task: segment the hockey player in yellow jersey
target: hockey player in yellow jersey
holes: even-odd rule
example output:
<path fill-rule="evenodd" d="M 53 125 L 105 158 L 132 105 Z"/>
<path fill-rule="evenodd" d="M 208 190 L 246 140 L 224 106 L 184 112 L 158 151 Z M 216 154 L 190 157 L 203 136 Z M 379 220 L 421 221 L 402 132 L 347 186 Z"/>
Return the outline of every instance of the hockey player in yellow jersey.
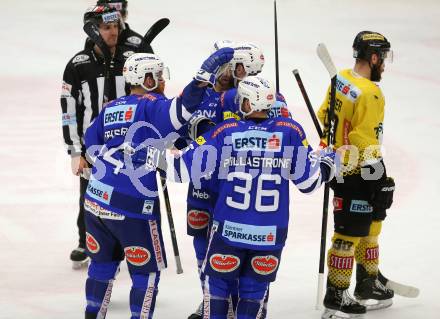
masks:
<path fill-rule="evenodd" d="M 334 112 L 335 130 L 334 147 L 343 152 L 344 162 L 341 169 L 342 176 L 332 182 L 334 213 L 334 234 L 327 258 L 328 272 L 326 294 L 324 300 L 325 309 L 322 318 L 360 318 L 367 310 L 380 309 L 391 305 L 394 292 L 383 285 L 378 279 L 379 250 L 378 237 L 381 231 L 381 224 L 386 216 L 386 210 L 391 206 L 394 188 L 394 180 L 387 176 L 380 148 L 382 141 L 385 101 L 381 89 L 376 83 L 380 81 L 385 68 L 385 62 L 393 60 L 389 41 L 381 34 L 369 31 L 362 31 L 356 37 L 353 44 L 353 55 L 356 61 L 353 69 L 342 70 L 337 76 L 335 108 Z M 319 119 L 324 125 L 324 137 L 321 143 L 325 146 L 328 124 L 329 88 L 324 102 L 318 112 Z M 354 293 L 356 300 L 348 294 L 354 263 L 356 261 L 356 285 Z"/>

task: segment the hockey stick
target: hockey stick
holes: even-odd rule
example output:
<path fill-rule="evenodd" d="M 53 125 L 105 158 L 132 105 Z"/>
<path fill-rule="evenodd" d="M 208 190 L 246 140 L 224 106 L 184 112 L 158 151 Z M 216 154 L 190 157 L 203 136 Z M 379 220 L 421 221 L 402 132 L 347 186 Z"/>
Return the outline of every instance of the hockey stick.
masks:
<path fill-rule="evenodd" d="M 397 294 L 404 297 L 410 298 L 414 298 L 418 297 L 419 293 L 420 292 L 418 288 L 412 286 L 406 285 L 387 279 L 379 270 L 378 274 L 378 278 L 380 282 L 388 288 L 391 289 Z"/>
<path fill-rule="evenodd" d="M 169 224 L 172 243 L 176 264 L 176 273 L 179 274 L 183 273 L 183 270 L 180 258 L 179 249 L 178 247 L 176 234 L 174 224 L 169 196 L 168 190 L 166 184 L 166 179 L 161 176 L 160 177 L 163 192 L 168 221 Z"/>
<path fill-rule="evenodd" d="M 105 73 L 103 93 L 103 104 L 109 102 L 110 80 L 110 64 L 112 59 L 112 55 L 108 47 L 100 34 L 99 29 L 97 25 L 89 21 L 83 25 L 83 29 L 87 35 L 99 48 L 102 52 L 104 56 L 105 66 Z"/>
<path fill-rule="evenodd" d="M 275 51 L 275 61 L 276 81 L 276 92 L 279 93 L 279 68 L 278 49 L 278 37 L 277 18 L 277 9 L 276 0 L 274 0 L 274 25 Z"/>
<path fill-rule="evenodd" d="M 314 124 L 320 138 L 324 137 L 323 136 L 323 133 L 320 125 L 312 106 L 307 93 L 304 86 L 301 78 L 297 69 L 296 69 L 292 71 L 296 79 L 298 85 L 302 94 L 307 107 Z"/>
<path fill-rule="evenodd" d="M 139 49 L 139 52 L 152 53 L 153 53 L 153 51 L 150 44 L 162 30 L 166 28 L 170 22 L 171 21 L 167 18 L 161 18 L 153 24 L 145 34 Z"/>
<path fill-rule="evenodd" d="M 332 149 L 334 141 L 334 131 L 335 127 L 334 114 L 336 87 L 336 83 L 337 71 L 325 45 L 326 44 L 320 43 L 317 48 L 317 53 L 329 74 L 331 79 L 330 102 L 328 116 L 329 128 L 327 138 L 327 144 Z M 324 271 L 326 248 L 327 225 L 329 196 L 329 185 L 325 183 L 324 193 L 323 210 L 322 219 L 321 234 L 320 257 L 319 264 L 318 287 L 316 303 L 316 309 L 320 309 L 322 298 L 324 278 Z"/>

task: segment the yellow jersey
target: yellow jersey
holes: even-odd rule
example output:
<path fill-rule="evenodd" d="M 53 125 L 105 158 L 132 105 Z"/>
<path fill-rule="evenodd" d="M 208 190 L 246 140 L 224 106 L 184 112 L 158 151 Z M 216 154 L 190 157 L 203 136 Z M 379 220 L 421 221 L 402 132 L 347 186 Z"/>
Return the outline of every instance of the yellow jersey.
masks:
<path fill-rule="evenodd" d="M 384 112 L 385 101 L 381 90 L 378 85 L 366 78 L 362 77 L 350 69 L 340 71 L 337 76 L 335 112 L 335 133 L 334 146 L 336 150 L 343 146 L 356 146 L 355 150 L 351 147 L 344 147 L 339 150 L 346 149 L 343 155 L 344 160 L 342 170 L 343 175 L 357 174 L 360 173 L 360 166 L 381 158 L 380 147 L 382 143 Z M 321 144 L 326 145 L 327 141 L 328 127 L 328 112 L 330 97 L 330 86 L 327 91 L 326 97 L 317 114 L 318 118 L 324 126 L 324 136 L 321 141 Z"/>

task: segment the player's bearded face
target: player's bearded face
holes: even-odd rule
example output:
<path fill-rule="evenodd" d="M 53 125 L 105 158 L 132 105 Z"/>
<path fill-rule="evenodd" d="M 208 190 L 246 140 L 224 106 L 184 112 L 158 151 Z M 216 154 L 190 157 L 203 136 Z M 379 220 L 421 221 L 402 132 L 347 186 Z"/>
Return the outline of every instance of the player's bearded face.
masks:
<path fill-rule="evenodd" d="M 115 47 L 117 43 L 118 39 L 119 31 L 119 23 L 117 22 L 112 22 L 110 23 L 101 23 L 99 27 L 99 31 L 103 39 L 107 46 L 111 49 Z"/>
<path fill-rule="evenodd" d="M 233 87 L 233 80 L 232 73 L 230 69 L 226 69 L 217 79 L 217 82 L 219 86 L 221 91 L 224 91 L 229 89 Z"/>
<path fill-rule="evenodd" d="M 384 71 L 385 66 L 385 62 L 383 58 L 381 58 L 378 54 L 374 53 L 375 54 L 372 54 L 370 59 L 369 62 L 370 69 L 371 71 L 370 80 L 374 82 L 378 82 L 382 79 L 382 74 Z"/>
<path fill-rule="evenodd" d="M 157 88 L 154 91 L 155 93 L 164 94 L 165 88 L 165 80 L 163 79 L 159 79 Z"/>

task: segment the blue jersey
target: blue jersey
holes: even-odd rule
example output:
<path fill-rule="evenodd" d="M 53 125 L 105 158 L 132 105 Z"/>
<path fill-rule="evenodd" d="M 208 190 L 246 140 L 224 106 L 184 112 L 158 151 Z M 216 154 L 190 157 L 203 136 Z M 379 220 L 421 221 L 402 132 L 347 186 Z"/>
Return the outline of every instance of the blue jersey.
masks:
<path fill-rule="evenodd" d="M 101 112 L 85 133 L 85 143 L 89 156 L 96 158 L 85 196 L 85 208 L 96 215 L 116 216 L 117 214 L 144 219 L 157 219 L 159 212 L 159 207 L 157 190 L 156 171 L 161 158 L 160 150 L 164 148 L 165 142 L 177 137 L 167 135 L 180 129 L 187 121 L 202 99 L 205 89 L 197 87 L 197 82 L 193 81 L 184 90 L 181 96 L 169 100 L 161 94 L 149 93 L 143 96 L 137 95 L 124 96 L 109 103 Z"/>
<path fill-rule="evenodd" d="M 289 216 L 289 190 L 288 181 L 291 180 L 301 192 L 310 193 L 319 187 L 330 172 L 324 168 L 310 154 L 313 150 L 308 144 L 305 133 L 301 126 L 292 119 L 276 117 L 258 121 L 238 121 L 234 119 L 227 120 L 199 138 L 184 151 L 183 159 L 193 181 L 205 174 L 212 174 L 212 187 L 216 189 L 217 197 L 214 209 L 214 221 L 218 223 L 224 241 L 233 246 L 261 250 L 271 250 L 283 247 L 286 239 Z M 195 172 L 196 169 L 204 173 Z"/>
<path fill-rule="evenodd" d="M 204 99 L 201 105 L 194 115 L 201 114 L 211 119 L 216 125 L 230 118 L 241 119 L 241 114 L 239 110 L 238 102 L 236 99 L 238 89 L 234 88 L 222 93 L 215 92 L 213 89 L 206 91 Z M 215 194 L 208 190 L 210 181 L 201 180 L 201 189 L 194 189 L 194 186 L 191 182 L 189 186 L 187 200 L 188 204 L 199 208 L 211 210 L 214 202 L 211 196 L 215 196 Z M 291 117 L 286 105 L 284 97 L 280 94 L 277 94 L 277 100 L 271 109 L 268 114 L 270 118 L 281 116 L 282 117 Z"/>
<path fill-rule="evenodd" d="M 198 107 L 198 109 L 194 112 L 193 116 L 197 116 L 201 115 L 208 118 L 217 124 L 223 120 L 220 104 L 220 99 L 222 92 L 216 92 L 214 89 L 210 88 L 205 91 L 202 103 Z M 189 184 L 187 198 L 187 202 L 190 207 L 196 207 L 200 209 L 204 209 L 211 210 L 212 206 L 212 202 L 211 193 L 208 189 L 209 180 L 201 180 L 201 187 L 196 189 L 191 181 Z M 183 133 L 180 135 L 187 135 L 188 126 L 186 124 L 179 133 Z M 185 146 L 189 145 L 193 141 L 187 136 Z"/>
<path fill-rule="evenodd" d="M 221 115 L 222 120 L 226 120 L 232 118 L 234 118 L 238 120 L 242 118 L 242 115 L 239 109 L 239 105 L 237 92 L 237 88 L 233 88 L 223 93 L 221 97 Z M 269 118 L 280 117 L 292 117 L 287 107 L 285 99 L 283 95 L 277 92 L 276 101 L 269 111 L 268 116 Z"/>

